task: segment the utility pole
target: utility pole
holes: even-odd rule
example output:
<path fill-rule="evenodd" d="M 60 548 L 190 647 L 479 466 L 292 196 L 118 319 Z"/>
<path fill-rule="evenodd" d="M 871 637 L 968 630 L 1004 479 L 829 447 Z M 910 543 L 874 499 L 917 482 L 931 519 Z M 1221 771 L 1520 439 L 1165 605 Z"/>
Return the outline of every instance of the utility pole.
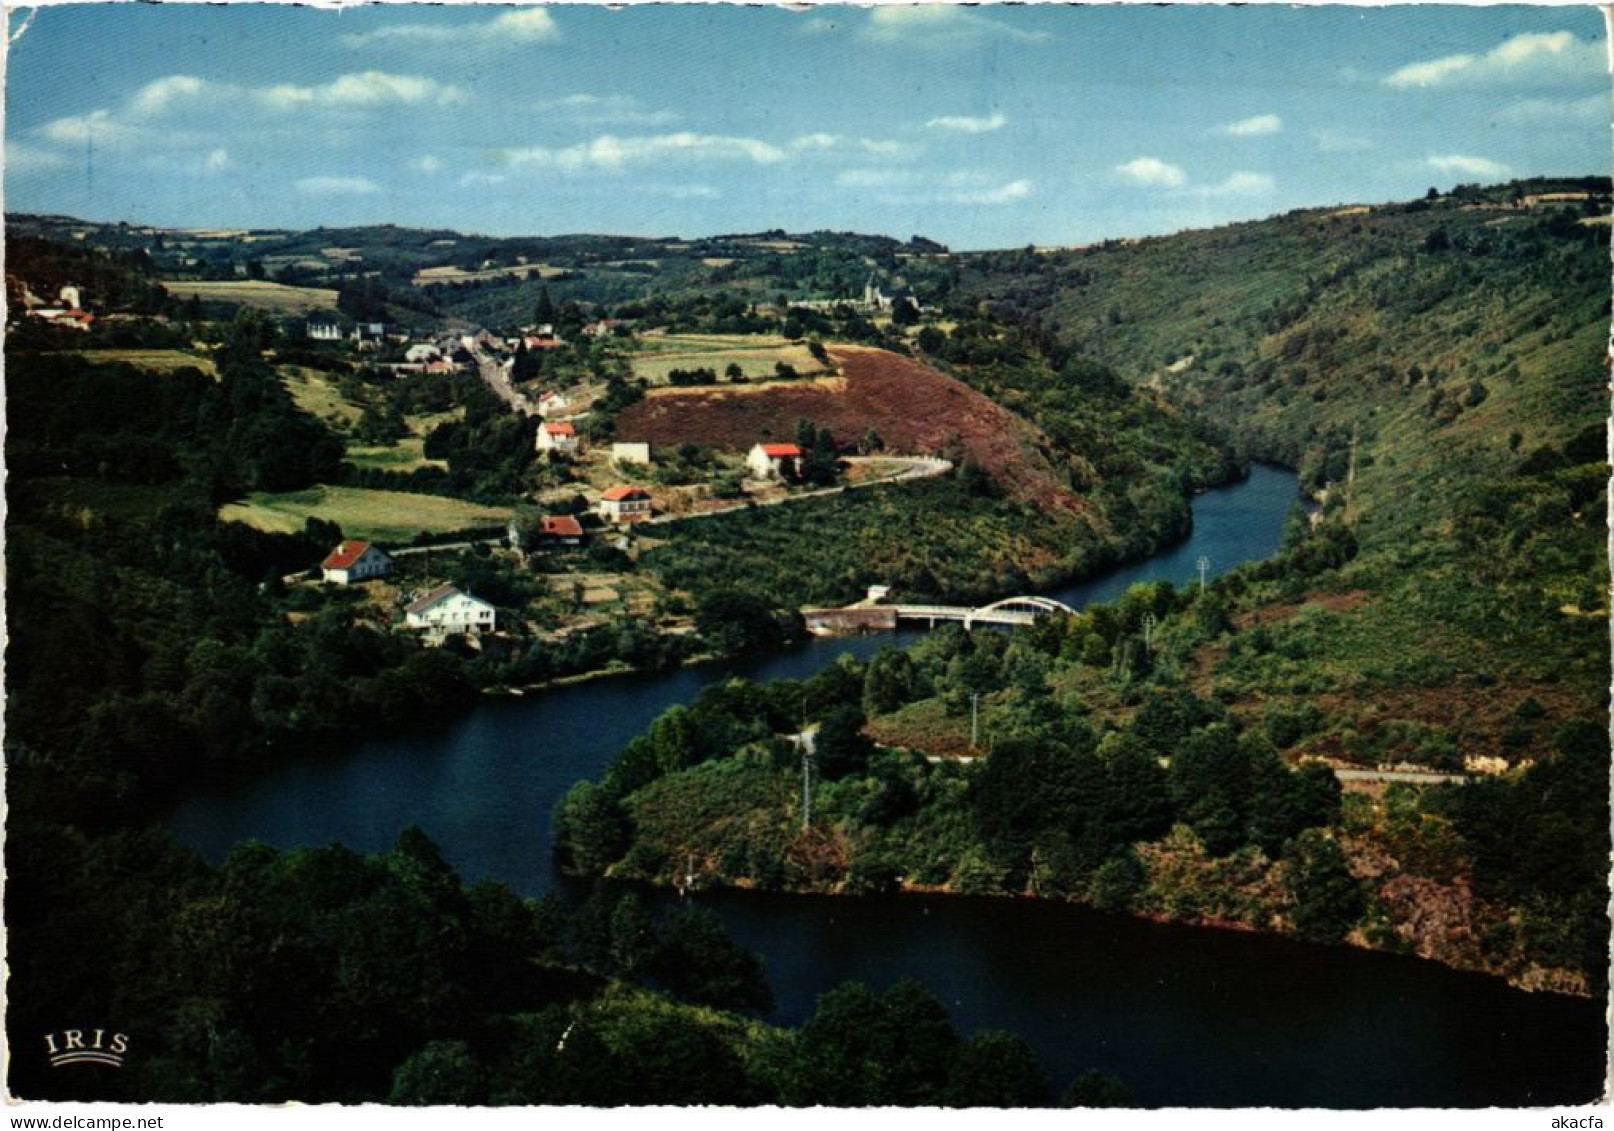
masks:
<path fill-rule="evenodd" d="M 979 693 L 971 693 L 971 749 L 978 748 L 978 736 L 979 726 L 978 713 Z"/>
<path fill-rule="evenodd" d="M 1359 435 L 1359 421 L 1353 422 L 1346 486 L 1344 513 L 1345 521 L 1350 521 L 1357 461 L 1357 454 Z"/>
<path fill-rule="evenodd" d="M 1206 583 L 1206 576 L 1210 563 L 1208 556 L 1200 555 L 1197 561 L 1197 566 L 1199 574 L 1199 583 L 1201 592 L 1205 591 Z"/>
<path fill-rule="evenodd" d="M 803 789 L 803 813 L 802 832 L 806 833 L 809 829 L 811 818 L 811 760 L 812 754 L 809 736 L 803 733 L 801 737 L 802 755 Z"/>

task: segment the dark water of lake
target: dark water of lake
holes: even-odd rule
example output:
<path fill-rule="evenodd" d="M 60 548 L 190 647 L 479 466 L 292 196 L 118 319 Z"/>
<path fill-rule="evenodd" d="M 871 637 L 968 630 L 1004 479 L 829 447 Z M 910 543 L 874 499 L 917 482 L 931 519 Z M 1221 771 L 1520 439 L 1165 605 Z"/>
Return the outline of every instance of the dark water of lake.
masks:
<path fill-rule="evenodd" d="M 1423 962 L 1240 934 L 1145 923 L 1029 901 L 901 898 L 870 901 L 708 893 L 740 942 L 765 957 L 783 1023 L 803 1020 L 817 994 L 851 978 L 879 987 L 915 975 L 948 1004 L 960 1029 L 1003 1028 L 1025 1035 L 1060 1085 L 1088 1067 L 1113 1072 L 1147 1103 L 1178 1105 L 1452 1106 L 1531 1105 L 1589 1099 L 1601 1090 L 1606 1032 L 1600 1007 L 1591 1003 L 1522 992 Z M 166 818 L 178 838 L 215 860 L 241 839 L 258 839 L 282 847 L 340 842 L 361 850 L 383 850 L 407 824 L 419 824 L 466 879 L 496 878 L 529 895 L 551 888 L 550 817 L 555 802 L 574 782 L 599 775 L 621 747 L 671 704 L 689 701 L 705 684 L 737 674 L 760 680 L 806 676 L 846 652 L 864 659 L 895 638 L 888 636 L 813 640 L 765 657 L 591 681 L 522 698 L 485 702 L 439 727 L 360 742 L 342 756 L 298 759 L 244 781 L 197 787 Z M 1198 496 L 1192 537 L 1150 560 L 1051 594 L 1075 606 L 1113 598 L 1139 580 L 1193 581 L 1199 556 L 1209 558 L 1211 575 L 1272 554 L 1297 485 L 1293 474 L 1257 464 L 1247 481 Z"/>

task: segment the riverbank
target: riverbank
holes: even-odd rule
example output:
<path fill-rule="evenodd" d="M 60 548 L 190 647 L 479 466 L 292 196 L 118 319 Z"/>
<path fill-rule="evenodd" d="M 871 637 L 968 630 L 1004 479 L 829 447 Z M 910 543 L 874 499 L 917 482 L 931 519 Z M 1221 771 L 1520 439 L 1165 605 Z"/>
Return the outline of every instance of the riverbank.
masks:
<path fill-rule="evenodd" d="M 1127 1080 L 1156 1081 L 1158 1103 L 1329 1106 L 1512 1104 L 1594 1093 L 1600 1076 L 1582 1052 L 1603 1046 L 1600 1012 L 1584 999 L 1518 992 L 1496 979 L 1353 947 L 1311 945 L 1255 931 L 1197 929 L 1045 899 L 939 897 L 918 891 L 862 898 L 734 892 L 712 887 L 692 899 L 717 911 L 738 942 L 764 959 L 779 1005 L 775 1019 L 794 1024 L 811 1016 L 817 996 L 852 976 L 878 987 L 912 975 L 933 989 L 962 1026 L 1023 1031 L 1052 1072 L 1073 1073 L 1095 1067 Z M 775 652 L 620 678 L 591 677 L 527 696 L 485 696 L 438 728 L 368 737 L 322 759 L 285 759 L 245 780 L 187 788 L 163 817 L 177 839 L 216 861 L 245 838 L 285 847 L 340 842 L 361 851 L 384 851 L 404 826 L 419 824 L 467 880 L 497 879 L 529 897 L 561 887 L 551 856 L 554 805 L 579 779 L 599 780 L 616 756 L 671 706 L 692 704 L 704 689 L 737 676 L 764 688 L 771 680 L 806 680 L 847 654 L 866 664 L 892 637 L 807 640 Z M 1208 556 L 1212 580 L 1237 563 L 1270 558 L 1296 494 L 1294 476 L 1258 464 L 1244 483 L 1196 496 L 1191 539 L 1148 561 L 1062 592 L 1059 598 L 1077 607 L 1119 598 L 1138 582 L 1170 581 L 1183 593 L 1197 580 L 1197 559 Z M 768 796 L 791 834 L 799 825 L 800 770 L 792 760 Z M 815 813 L 832 817 L 828 787 L 815 789 Z M 1322 1061 L 1314 1053 L 1322 1032 L 1333 1051 Z M 868 801 L 851 788 L 846 806 Z M 917 632 L 895 642 L 930 640 Z"/>

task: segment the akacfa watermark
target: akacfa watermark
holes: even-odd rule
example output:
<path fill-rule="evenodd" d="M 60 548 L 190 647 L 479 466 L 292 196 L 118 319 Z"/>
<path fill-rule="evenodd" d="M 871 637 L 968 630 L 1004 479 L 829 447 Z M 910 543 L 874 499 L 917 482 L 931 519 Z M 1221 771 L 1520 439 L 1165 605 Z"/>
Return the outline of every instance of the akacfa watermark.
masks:
<path fill-rule="evenodd" d="M 99 1028 L 91 1030 L 68 1029 L 46 1034 L 44 1039 L 52 1067 L 80 1064 L 98 1065 L 121 1068 L 130 1043 L 127 1034 Z"/>

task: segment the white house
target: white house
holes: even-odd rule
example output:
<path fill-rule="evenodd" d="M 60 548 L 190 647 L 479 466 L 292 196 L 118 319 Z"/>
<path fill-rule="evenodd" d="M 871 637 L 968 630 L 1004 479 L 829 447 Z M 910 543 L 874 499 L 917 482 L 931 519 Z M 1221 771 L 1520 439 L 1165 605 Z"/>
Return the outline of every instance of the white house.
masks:
<path fill-rule="evenodd" d="M 538 451 L 569 455 L 575 454 L 579 449 L 579 438 L 574 425 L 568 422 L 546 422 L 540 425 L 537 435 L 536 447 Z"/>
<path fill-rule="evenodd" d="M 599 513 L 608 521 L 621 524 L 636 522 L 649 518 L 652 512 L 652 501 L 648 492 L 638 486 L 614 486 L 603 493 L 599 505 Z"/>
<path fill-rule="evenodd" d="M 777 478 L 795 470 L 796 462 L 803 454 L 799 446 L 794 444 L 771 444 L 757 443 L 749 452 L 746 461 L 747 466 L 758 478 Z"/>
<path fill-rule="evenodd" d="M 571 401 L 561 393 L 553 390 L 543 390 L 538 397 L 538 411 L 541 416 L 547 416 L 570 407 Z"/>
<path fill-rule="evenodd" d="M 442 352 L 437 346 L 427 343 L 423 343 L 410 346 L 405 355 L 406 362 L 423 363 L 442 358 Z"/>
<path fill-rule="evenodd" d="M 651 445 L 647 442 L 613 442 L 611 449 L 611 458 L 615 463 L 624 464 L 651 465 Z"/>
<path fill-rule="evenodd" d="M 323 581 L 344 585 L 387 575 L 390 571 L 393 561 L 385 552 L 363 540 L 344 540 L 321 564 Z"/>
<path fill-rule="evenodd" d="M 406 607 L 405 616 L 408 627 L 424 631 L 433 636 L 456 634 L 476 635 L 494 631 L 496 624 L 496 611 L 492 605 L 461 591 L 451 584 L 445 584 L 432 590 Z"/>

